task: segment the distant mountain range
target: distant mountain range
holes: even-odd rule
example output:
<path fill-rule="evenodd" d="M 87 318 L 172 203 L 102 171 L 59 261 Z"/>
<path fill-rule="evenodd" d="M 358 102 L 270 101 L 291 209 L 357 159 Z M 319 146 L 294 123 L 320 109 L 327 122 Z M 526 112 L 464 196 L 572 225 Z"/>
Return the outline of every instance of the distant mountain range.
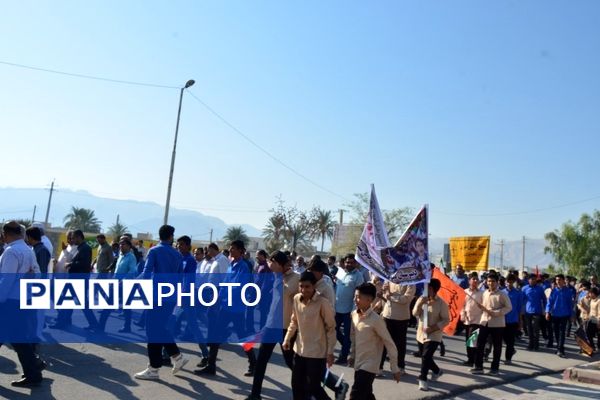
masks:
<path fill-rule="evenodd" d="M 115 223 L 118 213 L 121 223 L 127 226 L 132 233 L 151 233 L 156 239 L 158 228 L 162 225 L 164 213 L 164 207 L 156 203 L 142 201 L 110 199 L 96 196 L 84 191 L 74 191 L 62 189 L 54 193 L 48 222 L 53 226 L 63 226 L 63 218 L 69 213 L 72 206 L 87 208 L 94 210 L 96 216 L 102 223 L 103 231 Z M 32 219 L 34 205 L 37 205 L 36 221 L 44 221 L 49 190 L 39 189 L 7 188 L 0 188 L 0 220 L 21 219 Z M 169 223 L 176 227 L 176 234 L 186 234 L 192 236 L 192 240 L 209 240 L 211 228 L 213 231 L 213 240 L 218 240 L 223 236 L 230 225 L 218 218 L 206 215 L 196 211 L 170 208 Z M 248 235 L 255 237 L 261 236 L 261 230 L 246 224 L 238 224 L 243 227 Z"/>
<path fill-rule="evenodd" d="M 49 220 L 52 226 L 63 226 L 63 219 L 73 206 L 93 209 L 105 230 L 116 221 L 117 214 L 121 215 L 119 220 L 128 227 L 132 233 L 150 233 L 156 238 L 158 228 L 163 223 L 164 207 L 156 203 L 130 200 L 119 200 L 99 197 L 84 191 L 74 191 L 63 189 L 54 193 Z M 41 189 L 0 188 L 0 220 L 5 220 L 18 218 L 31 219 L 34 205 L 37 205 L 36 221 L 44 220 L 49 191 Z M 220 219 L 195 211 L 171 208 L 170 212 L 169 223 L 176 227 L 176 233 L 190 235 L 195 240 L 209 240 L 211 228 L 213 231 L 213 240 L 219 240 L 225 233 L 229 225 Z M 542 269 L 554 262 L 552 256 L 544 253 L 544 248 L 546 244 L 544 239 L 526 239 L 525 265 L 533 268 L 537 265 Z M 503 266 L 520 268 L 522 261 L 522 241 L 504 241 Z M 443 245 L 448 242 L 448 238 L 430 238 L 430 253 L 433 261 L 437 264 L 443 253 Z M 499 238 L 493 238 L 489 261 L 491 266 L 500 266 L 500 253 Z M 260 237 L 262 231 L 250 225 L 240 224 L 249 236 Z"/>
<path fill-rule="evenodd" d="M 525 266 L 534 271 L 536 264 L 541 270 L 546 268 L 551 263 L 556 264 L 551 254 L 544 254 L 544 249 L 547 242 L 543 239 L 533 239 L 527 238 L 525 244 Z M 515 269 L 520 270 L 522 263 L 523 245 L 521 240 L 514 241 L 504 241 L 504 245 L 502 263 L 505 269 L 514 267 Z M 429 242 L 430 252 L 433 262 L 437 264 L 443 253 L 444 244 L 449 242 L 448 238 L 431 238 Z M 489 258 L 489 265 L 492 267 L 500 267 L 501 257 L 501 250 L 498 239 L 492 237 L 492 243 Z"/>

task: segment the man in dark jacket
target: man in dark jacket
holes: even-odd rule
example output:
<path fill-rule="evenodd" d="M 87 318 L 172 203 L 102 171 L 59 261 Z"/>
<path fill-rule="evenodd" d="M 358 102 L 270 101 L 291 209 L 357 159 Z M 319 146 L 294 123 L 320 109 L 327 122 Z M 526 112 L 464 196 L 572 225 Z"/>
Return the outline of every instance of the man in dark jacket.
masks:
<path fill-rule="evenodd" d="M 71 262 L 66 264 L 65 267 L 72 278 L 89 279 L 89 275 L 92 269 L 92 249 L 85 241 L 84 233 L 80 230 L 76 230 L 72 232 L 73 243 L 77 248 L 77 253 Z M 67 329 L 72 323 L 71 319 L 73 312 L 72 308 L 64 310 L 59 310 L 57 319 L 55 324 L 50 326 L 50 328 L 57 329 Z M 97 320 L 93 312 L 89 308 L 84 308 L 83 312 L 87 320 L 89 325 L 83 329 L 94 331 L 98 326 Z"/>

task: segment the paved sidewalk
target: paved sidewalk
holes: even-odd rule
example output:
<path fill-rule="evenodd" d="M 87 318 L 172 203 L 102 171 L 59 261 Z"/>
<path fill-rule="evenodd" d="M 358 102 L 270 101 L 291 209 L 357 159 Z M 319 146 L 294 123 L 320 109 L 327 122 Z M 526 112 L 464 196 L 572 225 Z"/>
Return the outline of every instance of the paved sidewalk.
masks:
<path fill-rule="evenodd" d="M 575 383 L 562 379 L 561 374 L 539 376 L 535 378 L 526 378 L 510 384 L 502 385 L 487 389 L 473 391 L 473 392 L 456 397 L 457 400 L 530 400 L 569 400 L 592 399 L 600 399 L 600 386 L 591 384 L 587 384 Z"/>

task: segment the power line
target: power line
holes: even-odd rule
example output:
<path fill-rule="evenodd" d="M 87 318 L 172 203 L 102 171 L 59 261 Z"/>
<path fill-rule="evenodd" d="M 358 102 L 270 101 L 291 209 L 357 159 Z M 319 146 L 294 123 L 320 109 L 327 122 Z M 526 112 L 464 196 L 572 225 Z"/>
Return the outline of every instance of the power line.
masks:
<path fill-rule="evenodd" d="M 510 216 L 530 214 L 566 207 L 583 203 L 598 199 L 600 199 L 600 195 L 563 204 L 548 207 L 514 212 L 492 213 L 486 214 L 482 214 L 464 213 L 441 211 L 439 210 L 435 211 L 431 211 L 434 213 L 450 215 L 464 216 L 471 217 L 487 217 L 506 216 Z"/>
<path fill-rule="evenodd" d="M 187 91 L 194 99 L 208 110 L 212 114 L 220 120 L 227 126 L 252 145 L 277 163 L 307 182 L 320 189 L 345 201 L 349 201 L 347 198 L 323 186 L 301 173 L 272 154 L 245 134 L 226 119 L 220 114 L 199 98 L 188 89 Z"/>
<path fill-rule="evenodd" d="M 347 198 L 323 186 L 301 173 L 272 154 L 249 137 L 237 128 L 207 104 L 188 90 L 187 90 L 194 99 L 202 105 L 212 114 L 239 135 L 270 158 L 297 176 L 320 189 L 345 201 L 349 201 Z M 169 89 L 181 89 L 177 86 L 165 85 L 143 82 L 115 79 L 91 75 L 69 72 L 46 68 L 10 62 L 0 60 L 0 64 L 20 68 L 49 73 L 84 79 L 88 79 L 102 81 L 113 83 L 160 88 Z"/>
<path fill-rule="evenodd" d="M 165 85 L 143 82 L 124 80 L 115 79 L 91 75 L 63 71 L 39 67 L 3 61 L 0 60 L 0 64 L 19 68 L 32 70 L 42 72 L 50 73 L 72 77 L 109 82 L 112 83 L 140 86 L 168 89 L 179 89 L 181 87 Z"/>

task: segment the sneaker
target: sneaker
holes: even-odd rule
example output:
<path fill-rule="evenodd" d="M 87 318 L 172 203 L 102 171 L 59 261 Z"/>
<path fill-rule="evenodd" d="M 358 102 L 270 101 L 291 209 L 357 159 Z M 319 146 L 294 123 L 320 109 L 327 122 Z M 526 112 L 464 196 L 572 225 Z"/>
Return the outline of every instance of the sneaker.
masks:
<path fill-rule="evenodd" d="M 420 379 L 418 380 L 419 390 L 424 391 L 429 391 L 428 382 Z"/>
<path fill-rule="evenodd" d="M 483 368 L 474 367 L 469 370 L 473 375 L 482 375 L 484 372 Z"/>
<path fill-rule="evenodd" d="M 134 378 L 142 380 L 158 380 L 160 379 L 159 374 L 159 369 L 148 366 L 144 371 L 139 372 L 134 375 Z"/>
<path fill-rule="evenodd" d="M 413 356 L 419 358 L 423 357 L 422 356 L 422 354 L 420 352 L 416 351 L 412 353 Z"/>
<path fill-rule="evenodd" d="M 176 356 L 171 357 L 172 362 L 173 366 L 172 369 L 172 373 L 175 374 L 181 370 L 189 361 L 189 359 L 185 358 L 181 353 Z"/>
<path fill-rule="evenodd" d="M 349 384 L 343 381 L 342 381 L 335 393 L 335 400 L 345 400 L 349 389 Z"/>
<path fill-rule="evenodd" d="M 559 352 L 557 353 L 560 358 L 566 358 L 566 356 L 564 352 Z"/>
<path fill-rule="evenodd" d="M 503 363 L 505 363 L 505 365 L 512 365 L 512 361 L 511 360 L 507 360 Z"/>
<path fill-rule="evenodd" d="M 432 373 L 431 380 L 432 381 L 436 381 L 443 375 L 443 371 L 440 369 L 438 373 Z"/>
<path fill-rule="evenodd" d="M 495 369 L 491 369 L 490 371 L 489 369 L 488 375 L 496 376 L 499 375 L 499 370 Z"/>
<path fill-rule="evenodd" d="M 465 361 L 464 362 L 463 360 L 462 365 L 465 366 L 473 367 L 473 363 L 467 360 Z"/>

